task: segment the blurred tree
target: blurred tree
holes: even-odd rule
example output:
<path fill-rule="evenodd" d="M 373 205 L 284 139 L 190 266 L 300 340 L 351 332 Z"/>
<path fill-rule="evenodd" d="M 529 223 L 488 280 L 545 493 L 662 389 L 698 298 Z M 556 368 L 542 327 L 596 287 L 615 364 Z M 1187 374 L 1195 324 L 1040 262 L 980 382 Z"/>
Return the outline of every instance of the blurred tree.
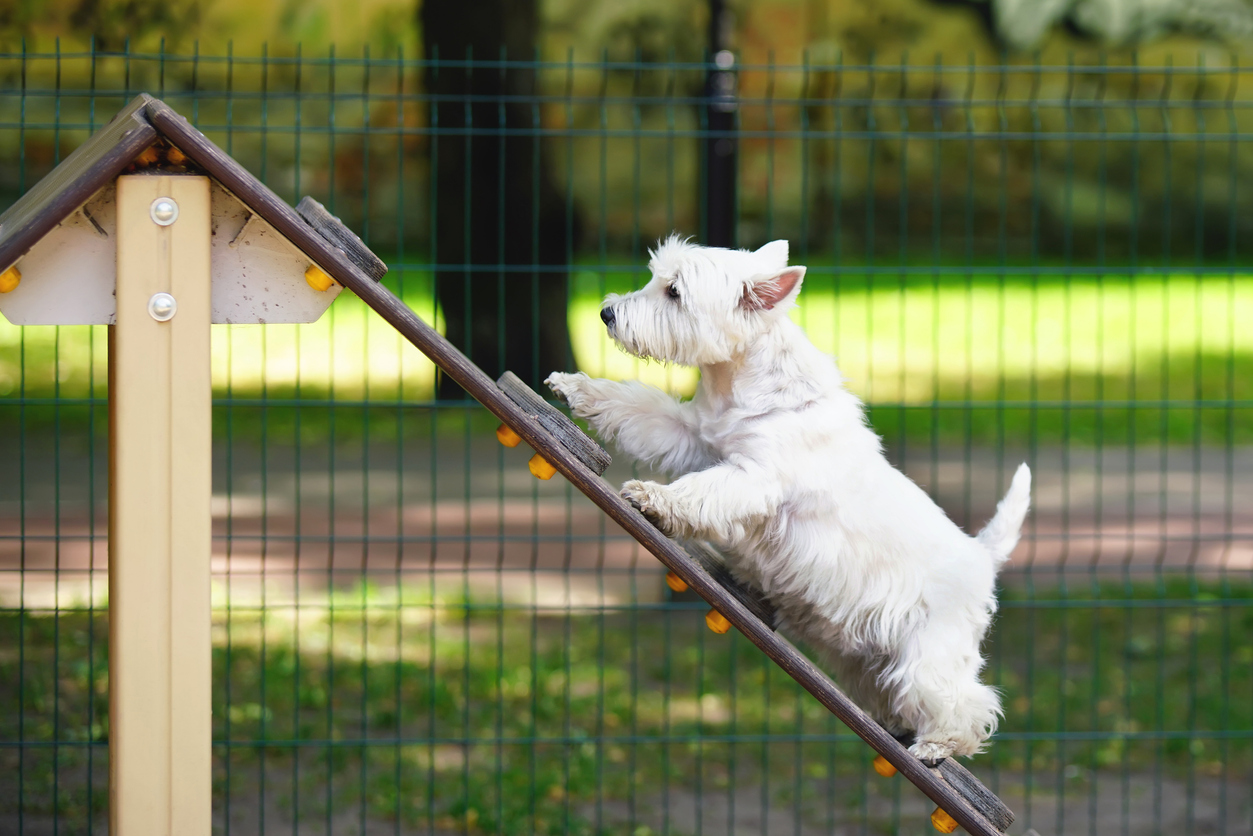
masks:
<path fill-rule="evenodd" d="M 550 371 L 572 367 L 573 360 L 566 320 L 568 274 L 564 266 L 569 261 L 575 230 L 574 209 L 553 181 L 540 136 L 541 116 L 535 67 L 496 67 L 482 62 L 533 59 L 539 35 L 537 0 L 424 0 L 420 15 L 426 57 L 448 62 L 427 68 L 424 86 L 433 99 L 430 123 L 435 130 L 430 147 L 433 176 L 434 259 L 441 267 L 436 274 L 436 291 L 449 339 L 494 378 L 508 368 L 536 387 Z M 436 389 L 438 398 L 462 398 L 461 388 L 445 377 Z M 460 63 L 471 56 L 475 64 Z"/>
<path fill-rule="evenodd" d="M 98 48 L 105 50 L 123 50 L 130 38 L 146 36 L 152 33 L 160 33 L 172 48 L 180 46 L 180 37 L 198 30 L 201 19 L 201 2 L 174 3 L 161 0 L 79 0 L 70 12 L 69 23 L 74 31 L 93 33 Z"/>
<path fill-rule="evenodd" d="M 1248 37 L 1253 31 L 1253 8 L 1247 0 L 982 0 L 991 6 L 991 20 L 997 36 L 1012 49 L 1027 50 L 1038 46 L 1054 26 L 1063 22 L 1089 37 L 1106 44 L 1129 46 L 1157 39 L 1175 32 L 1184 32 L 1231 41 Z"/>
<path fill-rule="evenodd" d="M 205 12 L 214 0 L 46 0 L 46 2 L 22 2 L 0 3 L 0 39 L 10 44 L 19 39 L 37 42 L 51 37 L 61 37 L 84 43 L 93 38 L 97 49 L 104 51 L 123 50 L 129 42 L 133 48 L 140 43 L 156 43 L 163 39 L 168 49 L 175 50 L 188 45 L 197 38 Z"/>

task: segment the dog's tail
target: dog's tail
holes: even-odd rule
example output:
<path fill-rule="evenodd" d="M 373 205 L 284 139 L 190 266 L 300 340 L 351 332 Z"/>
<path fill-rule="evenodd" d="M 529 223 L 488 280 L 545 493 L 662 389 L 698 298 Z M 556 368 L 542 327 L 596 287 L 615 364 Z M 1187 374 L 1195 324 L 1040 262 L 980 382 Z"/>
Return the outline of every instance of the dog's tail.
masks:
<path fill-rule="evenodd" d="M 1017 470 L 1007 493 L 998 505 L 996 514 L 978 535 L 976 539 L 993 553 L 998 566 L 1004 563 L 1009 557 L 1019 540 L 1021 528 L 1026 514 L 1030 506 L 1031 471 L 1024 462 Z"/>

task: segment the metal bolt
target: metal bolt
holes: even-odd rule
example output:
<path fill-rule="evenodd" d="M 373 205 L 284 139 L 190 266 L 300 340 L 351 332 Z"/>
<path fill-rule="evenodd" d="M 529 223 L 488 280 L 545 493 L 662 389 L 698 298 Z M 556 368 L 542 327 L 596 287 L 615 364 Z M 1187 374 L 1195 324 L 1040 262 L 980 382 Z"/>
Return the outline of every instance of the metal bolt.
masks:
<path fill-rule="evenodd" d="M 177 308 L 176 300 L 170 293 L 158 292 L 151 297 L 148 304 L 148 310 L 153 319 L 159 322 L 167 322 L 175 316 Z"/>
<path fill-rule="evenodd" d="M 174 223 L 177 219 L 179 211 L 177 203 L 172 199 L 168 197 L 160 197 L 153 201 L 150 210 L 150 214 L 154 222 L 161 226 L 168 226 Z"/>

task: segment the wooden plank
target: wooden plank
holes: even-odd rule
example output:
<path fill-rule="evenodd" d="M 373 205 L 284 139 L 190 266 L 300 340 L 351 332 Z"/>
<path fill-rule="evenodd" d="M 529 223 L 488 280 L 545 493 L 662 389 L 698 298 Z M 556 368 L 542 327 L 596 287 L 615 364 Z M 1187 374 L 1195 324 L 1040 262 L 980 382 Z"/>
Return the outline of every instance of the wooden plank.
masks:
<path fill-rule="evenodd" d="M 117 324 L 110 327 L 110 500 L 109 504 L 110 726 L 110 832 L 151 836 L 211 833 L 211 573 L 210 191 L 208 178 L 193 176 L 131 176 L 118 178 L 117 222 Z M 179 306 L 173 319 L 158 323 L 148 312 L 148 300 L 155 292 L 170 292 Z M 177 222 L 163 227 L 153 223 L 148 209 L 157 197 L 172 197 L 180 207 Z"/>
<path fill-rule="evenodd" d="M 923 762 L 936 776 L 947 783 L 971 805 L 1000 830 L 1005 830 L 1014 820 L 1014 814 L 1001 800 L 955 759 L 950 758 L 935 762 Z M 916 738 L 912 731 L 896 736 L 897 741 L 905 748 L 912 746 Z"/>
<path fill-rule="evenodd" d="M 29 249 L 104 186 L 124 171 L 139 153 L 158 141 L 157 131 L 147 122 L 146 109 L 152 98 L 142 93 L 134 99 L 107 124 L 82 144 L 0 216 L 0 272 L 16 263 Z"/>
<path fill-rule="evenodd" d="M 386 264 L 366 246 L 362 240 L 319 202 L 309 196 L 304 196 L 295 208 L 296 212 L 324 238 L 342 250 L 354 264 L 376 281 L 381 280 L 388 271 Z"/>
<path fill-rule="evenodd" d="M 932 771 L 942 778 L 960 794 L 973 807 L 989 820 L 993 826 L 1002 831 L 1006 830 L 1014 820 L 1014 814 L 1003 802 L 953 757 L 940 762 Z"/>
<path fill-rule="evenodd" d="M 589 437 L 566 415 L 548 403 L 510 371 L 506 371 L 497 381 L 497 386 L 512 400 L 534 418 L 586 466 L 598 475 L 603 474 L 612 461 L 610 455 L 595 441 Z"/>

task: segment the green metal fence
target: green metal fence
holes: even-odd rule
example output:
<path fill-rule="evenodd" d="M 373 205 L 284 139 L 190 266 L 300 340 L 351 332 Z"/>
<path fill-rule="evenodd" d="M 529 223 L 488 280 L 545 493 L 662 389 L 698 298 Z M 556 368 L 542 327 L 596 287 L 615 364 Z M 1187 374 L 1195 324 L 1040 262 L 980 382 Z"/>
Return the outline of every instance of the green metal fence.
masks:
<path fill-rule="evenodd" d="M 967 528 L 984 521 L 1020 459 L 1036 470 L 1035 514 L 1003 580 L 987 675 L 1004 693 L 1006 716 L 994 744 L 971 767 L 1019 813 L 1012 833 L 1253 833 L 1253 354 L 1253 192 L 1240 186 L 1253 166 L 1253 85 L 1237 63 L 974 66 L 947 60 L 734 67 L 735 98 L 712 103 L 703 98 L 709 65 L 308 55 L 296 50 L 259 55 L 0 54 L 0 193 L 6 206 L 141 89 L 165 99 L 290 201 L 311 193 L 346 219 L 393 268 L 385 281 L 421 314 L 464 342 L 490 323 L 476 360 L 543 376 L 537 344 L 554 333 L 569 366 L 691 392 L 692 371 L 643 364 L 614 350 L 595 315 L 601 295 L 645 282 L 645 247 L 672 230 L 702 234 L 705 139 L 736 143 L 738 244 L 790 238 L 794 261 L 810 265 L 798 315 L 815 342 L 834 353 L 895 460 Z M 870 771 L 870 752 L 740 637 L 709 634 L 698 601 L 666 590 L 658 564 L 565 485 L 532 480 L 522 452 L 497 446 L 487 414 L 440 384 L 433 367 L 348 294 L 317 325 L 214 328 L 215 833 L 924 833 L 929 807 L 917 792 Z M 0 343 L 0 833 L 102 832 L 107 799 L 106 338 L 104 328 L 17 328 L 2 323 Z M 496 94 L 439 92 L 472 74 L 497 78 Z M 708 136 L 710 104 L 733 109 L 735 132 Z M 609 479 L 628 479 L 631 463 L 616 461 Z"/>

